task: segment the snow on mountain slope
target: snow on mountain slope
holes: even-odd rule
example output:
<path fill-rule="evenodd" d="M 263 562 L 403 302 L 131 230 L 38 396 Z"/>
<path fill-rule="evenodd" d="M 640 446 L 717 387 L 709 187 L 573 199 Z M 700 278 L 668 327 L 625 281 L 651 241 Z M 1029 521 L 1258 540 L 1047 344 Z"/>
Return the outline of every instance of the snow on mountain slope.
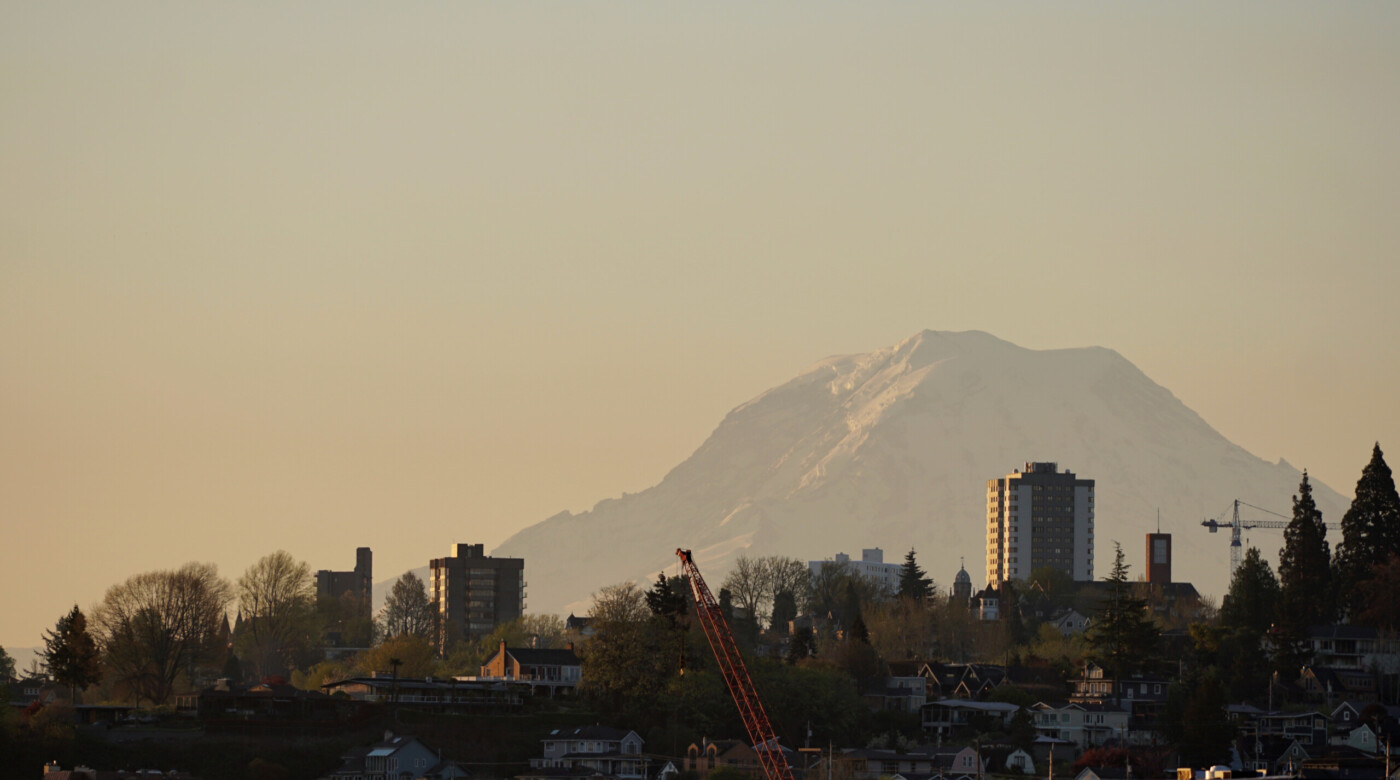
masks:
<path fill-rule="evenodd" d="M 708 577 L 718 583 L 737 555 L 783 554 L 808 560 L 879 546 L 896 563 L 911 546 L 940 586 L 949 586 L 962 558 L 978 587 L 984 582 L 985 483 L 1033 461 L 1050 461 L 1096 482 L 1096 577 L 1110 566 L 1114 540 L 1122 543 L 1133 574 L 1142 573 L 1145 533 L 1154 530 L 1159 508 L 1162 531 L 1174 534 L 1174 576 L 1218 597 L 1228 586 L 1228 535 L 1209 535 L 1199 521 L 1222 515 L 1234 497 L 1287 514 L 1302 474 L 1286 463 L 1268 464 L 1225 439 L 1185 405 L 1111 349 L 1093 348 L 1033 351 L 983 333 L 924 331 L 888 349 L 822 360 L 788 382 L 732 410 L 693 455 L 644 492 L 603 501 L 584 514 L 561 513 L 512 536 L 492 554 L 525 557 L 531 613 L 585 610 L 592 591 L 627 579 L 646 580 L 673 564 L 676 547 L 691 547 Z M 1328 521 L 1339 519 L 1349 500 L 1315 481 L 1315 496 Z M 1252 540 L 1272 560 L 1282 544 L 1281 532 L 1255 531 Z"/>

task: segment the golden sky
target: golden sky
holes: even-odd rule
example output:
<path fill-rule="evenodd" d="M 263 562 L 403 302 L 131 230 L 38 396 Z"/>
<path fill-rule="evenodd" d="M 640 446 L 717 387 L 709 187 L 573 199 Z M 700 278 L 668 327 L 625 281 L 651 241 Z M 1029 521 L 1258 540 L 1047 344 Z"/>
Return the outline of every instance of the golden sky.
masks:
<path fill-rule="evenodd" d="M 885 347 L 922 329 L 980 329 L 1032 349 L 1099 345 L 1116 349 L 1234 441 L 1270 461 L 1282 457 L 1349 495 L 1376 439 L 1399 467 L 1400 296 L 1400 7 L 1393 3 L 953 4 L 894 3 L 657 4 L 5 3 L 0 10 L 0 646 L 28 646 L 75 602 L 87 609 L 112 584 L 141 571 L 212 560 L 230 577 L 279 547 L 318 568 L 351 569 L 356 545 L 373 546 L 380 580 L 445 554 L 453 542 L 497 543 L 528 523 L 652 485 L 696 448 L 727 411 L 827 355 Z M 1286 511 L 1283 496 L 1241 498 Z"/>

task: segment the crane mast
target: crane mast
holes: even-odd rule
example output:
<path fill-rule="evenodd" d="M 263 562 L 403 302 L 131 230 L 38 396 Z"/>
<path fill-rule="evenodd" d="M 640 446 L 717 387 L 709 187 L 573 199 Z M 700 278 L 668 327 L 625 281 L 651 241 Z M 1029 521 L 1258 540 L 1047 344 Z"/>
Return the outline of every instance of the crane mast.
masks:
<path fill-rule="evenodd" d="M 697 615 L 724 679 L 759 758 L 767 780 L 794 780 L 792 772 L 778 745 L 778 741 L 718 603 L 707 586 L 693 560 L 690 550 L 677 549 L 676 553 L 690 585 Z"/>

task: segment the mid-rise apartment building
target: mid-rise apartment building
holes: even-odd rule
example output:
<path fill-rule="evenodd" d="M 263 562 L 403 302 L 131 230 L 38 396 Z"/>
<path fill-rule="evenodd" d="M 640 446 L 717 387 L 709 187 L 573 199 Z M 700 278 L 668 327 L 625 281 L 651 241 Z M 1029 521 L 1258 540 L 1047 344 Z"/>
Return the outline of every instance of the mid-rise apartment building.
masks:
<path fill-rule="evenodd" d="M 833 560 L 817 561 L 809 561 L 809 571 L 813 577 L 818 577 L 824 567 L 834 564 L 842 565 L 850 571 L 874 582 L 893 593 L 898 591 L 902 567 L 902 563 L 884 563 L 882 548 L 863 548 L 861 560 L 857 561 L 853 560 L 846 553 L 837 553 Z"/>
<path fill-rule="evenodd" d="M 439 617 L 439 650 L 444 652 L 458 640 L 474 641 L 491 633 L 497 625 L 522 617 L 525 599 L 524 560 L 519 558 L 500 558 L 485 556 L 482 544 L 455 544 L 452 556 L 430 560 L 430 594 Z"/>
<path fill-rule="evenodd" d="M 1034 570 L 1047 566 L 1067 573 L 1076 581 L 1093 581 L 1094 519 L 1094 480 L 1077 478 L 1071 471 L 1059 472 L 1054 462 L 1027 462 L 1023 470 L 987 482 L 987 530 L 986 575 L 990 586 L 1012 579 L 1026 580 Z"/>

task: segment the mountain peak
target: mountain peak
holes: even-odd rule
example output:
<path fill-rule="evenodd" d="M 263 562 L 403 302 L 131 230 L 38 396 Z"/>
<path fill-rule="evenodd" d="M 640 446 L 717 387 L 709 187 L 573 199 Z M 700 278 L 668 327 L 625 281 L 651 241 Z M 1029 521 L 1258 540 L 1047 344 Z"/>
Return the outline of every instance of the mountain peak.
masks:
<path fill-rule="evenodd" d="M 830 357 L 732 410 L 697 451 L 647 491 L 604 502 L 579 515 L 562 514 L 519 532 L 504 543 L 498 552 L 525 558 L 532 574 L 532 611 L 584 610 L 589 593 L 624 579 L 648 580 L 671 563 L 677 546 L 703 551 L 718 577 L 736 555 L 780 554 L 810 560 L 875 546 L 896 550 L 915 547 L 932 576 L 951 582 L 961 557 L 982 558 L 986 483 L 1029 461 L 1051 461 L 1095 481 L 1100 574 L 1108 568 L 1101 551 L 1113 539 L 1130 551 L 1141 549 L 1138 535 L 1153 530 L 1160 507 L 1164 532 L 1178 528 L 1175 576 L 1207 593 L 1224 593 L 1229 551 L 1213 537 L 1200 536 L 1198 522 L 1237 497 L 1265 506 L 1285 506 L 1302 475 L 1263 461 L 1231 443 L 1117 352 L 1099 347 L 1031 351 L 981 331 L 949 332 L 926 330 L 875 352 Z M 1315 481 L 1315 496 L 1324 513 L 1340 513 L 1345 499 Z"/>

